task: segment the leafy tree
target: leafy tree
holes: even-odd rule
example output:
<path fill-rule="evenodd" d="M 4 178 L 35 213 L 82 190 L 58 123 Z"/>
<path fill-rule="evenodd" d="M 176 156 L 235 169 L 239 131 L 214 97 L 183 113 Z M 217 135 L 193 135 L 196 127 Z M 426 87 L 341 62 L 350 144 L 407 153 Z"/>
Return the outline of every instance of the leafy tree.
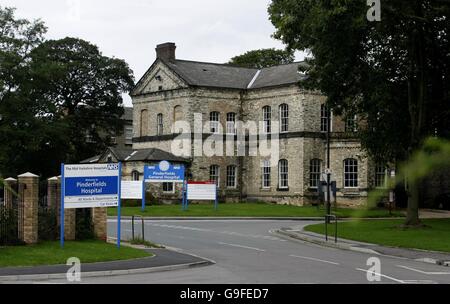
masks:
<path fill-rule="evenodd" d="M 367 123 L 360 133 L 363 146 L 375 160 L 387 162 L 402 162 L 410 158 L 414 150 L 418 149 L 428 135 L 449 137 L 450 67 L 450 7 L 447 0 L 402 0 L 381 2 L 381 22 L 369 22 L 367 18 L 368 7 L 366 1 L 324 0 L 273 0 L 269 8 L 270 19 L 277 29 L 274 36 L 287 44 L 289 48 L 312 51 L 313 57 L 305 69 L 309 77 L 303 85 L 310 88 L 321 90 L 328 98 L 328 104 L 336 113 L 349 112 L 360 115 Z M 409 181 L 409 197 L 406 224 L 413 226 L 420 224 L 418 213 L 419 197 L 419 179 Z"/>
<path fill-rule="evenodd" d="M 67 38 L 60 40 L 53 40 L 45 42 L 32 51 L 30 64 L 31 76 L 29 98 L 39 105 L 41 111 L 46 115 L 42 118 L 56 124 L 60 123 L 68 130 L 65 134 L 68 139 L 68 150 L 66 150 L 66 160 L 76 162 L 99 153 L 112 144 L 111 138 L 123 131 L 123 122 L 121 118 L 123 114 L 122 93 L 129 91 L 134 84 L 132 72 L 123 60 L 103 56 L 97 47 L 84 40 L 72 38 Z"/>
<path fill-rule="evenodd" d="M 33 107 L 28 100 L 21 98 L 20 93 L 29 78 L 29 63 L 31 51 L 43 41 L 46 28 L 42 22 L 38 20 L 31 22 L 24 19 L 16 19 L 14 15 L 14 8 L 0 8 L 0 143 L 0 173 L 5 176 L 14 174 L 23 171 L 21 165 L 24 161 L 23 157 L 26 151 L 33 151 L 37 146 L 38 136 L 36 136 L 41 130 L 42 125 L 33 113 Z"/>
<path fill-rule="evenodd" d="M 31 22 L 14 18 L 14 9 L 0 9 L 2 28 L 0 40 L 0 137 L 2 144 L 0 148 L 0 171 L 3 176 L 12 175 L 26 171 L 31 171 L 45 177 L 55 175 L 59 170 L 59 162 L 76 162 L 97 154 L 111 143 L 111 137 L 122 132 L 122 94 L 130 90 L 134 83 L 132 72 L 123 60 L 103 56 L 97 47 L 81 39 L 69 38 L 58 40 L 44 41 L 45 27 L 40 21 Z M 90 143 L 87 138 L 93 139 Z"/>
<path fill-rule="evenodd" d="M 237 56 L 232 58 L 229 63 L 230 64 L 242 67 L 251 68 L 255 68 L 259 69 L 283 64 L 292 63 L 295 59 L 293 51 L 283 50 L 278 50 L 273 48 L 271 49 L 264 49 L 249 51 L 242 55 Z"/>

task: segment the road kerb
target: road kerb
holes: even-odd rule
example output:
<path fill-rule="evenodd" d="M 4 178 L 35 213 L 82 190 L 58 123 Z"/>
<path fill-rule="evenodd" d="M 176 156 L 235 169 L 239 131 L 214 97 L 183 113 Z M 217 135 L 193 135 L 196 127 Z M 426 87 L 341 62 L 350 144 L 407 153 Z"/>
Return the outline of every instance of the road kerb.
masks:
<path fill-rule="evenodd" d="M 450 261 L 444 261 L 431 258 L 427 258 L 415 259 L 399 256 L 389 255 L 380 253 L 372 249 L 354 246 L 347 244 L 337 244 L 333 242 L 328 242 L 307 236 L 300 232 L 293 233 L 286 229 L 273 230 L 278 235 L 284 237 L 288 239 L 311 243 L 321 246 L 334 248 L 369 254 L 389 257 L 403 259 L 412 260 L 426 263 L 431 264 L 450 267 Z"/>

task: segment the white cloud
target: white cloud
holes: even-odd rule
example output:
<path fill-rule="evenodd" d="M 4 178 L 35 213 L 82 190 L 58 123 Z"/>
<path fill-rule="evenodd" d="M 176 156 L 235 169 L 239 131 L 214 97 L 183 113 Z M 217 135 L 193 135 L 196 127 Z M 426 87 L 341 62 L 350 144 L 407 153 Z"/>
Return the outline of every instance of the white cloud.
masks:
<path fill-rule="evenodd" d="M 268 19 L 267 8 L 270 0 L 166 0 L 162 1 L 146 0 L 44 0 L 37 1 L 20 0 L 2 0 L 2 6 L 16 7 L 18 16 L 33 19 L 41 18 L 49 28 L 47 38 L 57 39 L 69 36 L 78 37 L 96 44 L 105 55 L 118 57 L 126 60 L 134 72 L 137 81 L 155 59 L 155 48 L 157 44 L 170 41 L 177 43 L 177 58 L 222 63 L 227 61 L 232 57 L 253 49 L 276 47 L 283 48 L 281 42 L 271 38 L 274 28 Z M 303 59 L 303 54 L 297 53 L 297 60 Z"/>

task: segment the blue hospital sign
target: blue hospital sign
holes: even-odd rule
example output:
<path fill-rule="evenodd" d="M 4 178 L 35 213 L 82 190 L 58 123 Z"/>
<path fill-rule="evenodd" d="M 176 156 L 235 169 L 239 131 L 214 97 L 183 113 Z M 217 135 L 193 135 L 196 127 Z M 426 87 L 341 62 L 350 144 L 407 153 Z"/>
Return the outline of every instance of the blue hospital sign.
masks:
<path fill-rule="evenodd" d="M 184 183 L 185 169 L 183 165 L 173 165 L 166 161 L 163 161 L 156 165 L 145 166 L 144 171 L 144 178 L 145 182 L 162 183 L 166 182 L 171 183 L 171 182 L 178 183 Z"/>
<path fill-rule="evenodd" d="M 120 173 L 118 164 L 88 164 L 86 165 L 65 165 L 63 174 L 64 184 L 64 209 L 86 208 L 105 207 L 114 207 L 118 206 L 119 200 L 119 183 Z"/>

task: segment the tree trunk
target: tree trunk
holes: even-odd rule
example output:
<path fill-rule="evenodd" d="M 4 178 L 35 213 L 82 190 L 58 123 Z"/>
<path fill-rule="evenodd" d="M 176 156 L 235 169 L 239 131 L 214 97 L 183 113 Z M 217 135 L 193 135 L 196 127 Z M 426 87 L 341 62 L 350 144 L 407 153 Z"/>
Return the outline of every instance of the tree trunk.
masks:
<path fill-rule="evenodd" d="M 425 114 L 426 116 L 425 108 L 427 83 L 426 78 L 426 73 L 424 31 L 424 25 L 414 21 L 414 25 L 410 32 L 409 39 L 409 49 L 410 67 L 408 83 L 408 95 L 409 111 L 411 122 L 411 140 L 408 158 L 410 158 L 414 150 L 420 146 L 424 130 Z M 405 226 L 416 226 L 420 225 L 419 213 L 420 191 L 420 182 L 411 174 L 408 179 L 408 199 L 407 216 Z M 423 17 L 421 2 L 419 1 L 415 3 L 414 12 L 416 16 Z"/>
<path fill-rule="evenodd" d="M 421 222 L 419 218 L 419 214 L 420 192 L 420 183 L 416 182 L 409 184 L 408 206 L 406 220 L 404 225 L 406 226 L 413 227 L 420 226 Z"/>

